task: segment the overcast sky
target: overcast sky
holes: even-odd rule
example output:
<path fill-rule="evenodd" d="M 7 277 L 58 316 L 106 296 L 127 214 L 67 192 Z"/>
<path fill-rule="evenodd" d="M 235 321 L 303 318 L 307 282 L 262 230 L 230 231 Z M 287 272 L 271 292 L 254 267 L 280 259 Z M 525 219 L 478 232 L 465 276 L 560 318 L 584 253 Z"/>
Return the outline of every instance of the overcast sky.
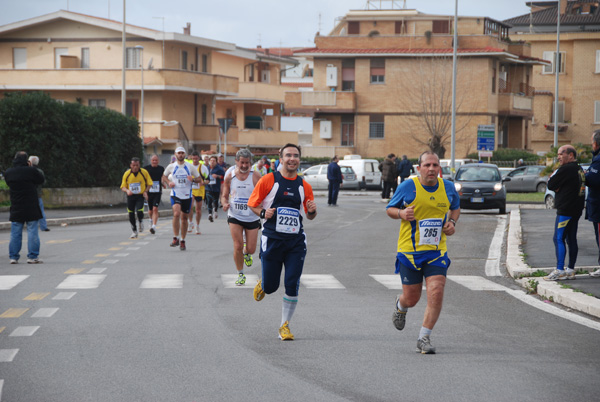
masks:
<path fill-rule="evenodd" d="M 264 47 L 312 46 L 315 33 L 320 30 L 323 35 L 329 34 L 334 25 L 335 19 L 344 15 L 350 10 L 365 9 L 367 0 L 180 0 L 127 0 L 127 23 L 154 29 L 162 30 L 162 19 L 153 17 L 164 17 L 165 32 L 181 32 L 186 23 L 190 21 L 192 35 L 228 42 L 245 47 L 254 47 L 260 44 Z M 57 11 L 61 9 L 122 21 L 123 11 L 123 0 L 0 0 L 0 26 Z M 487 17 L 502 20 L 530 12 L 525 0 L 459 0 L 458 15 Z M 454 0 L 407 0 L 407 7 L 426 13 L 445 15 L 454 15 Z M 402 6 L 403 0 L 395 2 Z"/>

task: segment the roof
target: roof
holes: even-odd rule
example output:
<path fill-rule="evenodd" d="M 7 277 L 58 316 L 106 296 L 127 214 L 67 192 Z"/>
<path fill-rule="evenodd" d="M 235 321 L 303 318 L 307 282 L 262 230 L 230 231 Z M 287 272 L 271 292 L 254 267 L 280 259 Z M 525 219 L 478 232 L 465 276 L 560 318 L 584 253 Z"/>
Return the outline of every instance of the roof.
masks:
<path fill-rule="evenodd" d="M 65 20 L 77 22 L 110 30 L 121 32 L 123 24 L 122 22 L 63 10 L 0 26 L 0 35 L 28 28 L 37 25 L 59 20 Z M 133 25 L 126 23 L 126 33 L 130 35 L 156 40 L 174 41 L 211 48 L 217 50 L 235 50 L 235 45 L 230 43 L 188 35 L 172 32 L 165 32 Z"/>
<path fill-rule="evenodd" d="M 271 53 L 267 53 L 260 51 L 263 49 L 251 49 L 237 46 L 234 50 L 228 51 L 223 51 L 222 53 L 237 57 L 243 58 L 251 60 L 262 61 L 271 63 L 275 63 L 283 65 L 296 65 L 300 63 L 298 61 L 290 57 L 281 56 L 276 54 Z"/>
<path fill-rule="evenodd" d="M 163 142 L 157 137 L 144 137 L 144 144 L 145 146 L 152 145 L 163 145 Z"/>
<path fill-rule="evenodd" d="M 377 48 L 357 48 L 353 49 L 343 48 L 335 48 L 331 49 L 325 48 L 305 48 L 294 52 L 298 55 L 335 55 L 339 56 L 346 55 L 428 55 L 426 54 L 437 55 L 452 54 L 454 49 L 450 48 Z M 488 47 L 483 48 L 461 48 L 456 51 L 459 53 L 468 53 L 472 54 L 485 53 L 507 53 L 504 49 Z"/>
<path fill-rule="evenodd" d="M 292 48 L 267 48 L 257 47 L 256 51 L 271 55 L 283 57 L 292 57 L 294 54 L 294 49 Z"/>
<path fill-rule="evenodd" d="M 528 5 L 538 5 L 547 6 L 549 7 L 541 10 L 504 20 L 504 22 L 513 26 L 529 26 L 530 24 L 537 25 L 548 25 L 557 26 L 558 5 L 558 1 L 553 2 L 536 2 L 528 3 Z M 580 4 L 593 3 L 597 3 L 599 0 L 578 0 L 574 1 L 568 1 L 565 13 L 561 15 L 560 21 L 561 25 L 577 25 L 600 24 L 600 7 L 596 9 L 593 13 L 587 14 L 574 14 L 573 9 Z"/>

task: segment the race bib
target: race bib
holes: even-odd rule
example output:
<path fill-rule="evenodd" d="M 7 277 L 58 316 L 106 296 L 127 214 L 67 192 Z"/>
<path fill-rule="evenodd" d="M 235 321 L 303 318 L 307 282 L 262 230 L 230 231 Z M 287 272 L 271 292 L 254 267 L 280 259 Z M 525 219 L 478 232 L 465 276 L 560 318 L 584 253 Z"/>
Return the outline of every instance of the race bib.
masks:
<path fill-rule="evenodd" d="M 130 191 L 134 194 L 140 194 L 141 192 L 141 183 L 130 183 L 129 186 Z"/>
<path fill-rule="evenodd" d="M 300 214 L 299 210 L 293 208 L 281 207 L 277 207 L 276 224 L 276 231 L 282 233 L 294 234 L 299 233 L 300 227 Z"/>
<path fill-rule="evenodd" d="M 215 180 L 217 179 L 211 176 L 210 178 L 209 185 L 216 185 L 217 180 Z"/>
<path fill-rule="evenodd" d="M 248 200 L 248 198 L 235 198 L 233 201 L 232 207 L 237 215 L 244 216 L 250 216 L 250 211 L 251 211 L 247 204 Z"/>
<path fill-rule="evenodd" d="M 433 245 L 437 246 L 440 242 L 442 233 L 442 219 L 424 219 L 419 221 L 419 245 Z"/>
<path fill-rule="evenodd" d="M 160 182 L 158 181 L 153 181 L 153 184 L 149 190 L 149 192 L 156 193 L 160 192 Z"/>
<path fill-rule="evenodd" d="M 183 188 L 187 187 L 188 189 L 189 182 L 187 178 L 187 175 L 182 175 L 180 176 L 176 176 L 174 179 L 175 186 L 179 188 Z"/>
<path fill-rule="evenodd" d="M 193 182 L 192 185 L 192 189 L 200 189 L 200 184 L 195 182 Z"/>

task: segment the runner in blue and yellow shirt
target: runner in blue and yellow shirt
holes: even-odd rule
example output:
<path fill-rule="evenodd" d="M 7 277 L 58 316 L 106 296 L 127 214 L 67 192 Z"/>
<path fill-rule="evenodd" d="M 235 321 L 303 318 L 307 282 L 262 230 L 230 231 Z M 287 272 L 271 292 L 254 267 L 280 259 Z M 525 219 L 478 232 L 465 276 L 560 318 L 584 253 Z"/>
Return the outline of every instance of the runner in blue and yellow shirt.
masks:
<path fill-rule="evenodd" d="M 401 275 L 403 293 L 397 296 L 393 322 L 398 330 L 404 329 L 407 308 L 415 306 L 421 297 L 423 277 L 425 278 L 427 293 L 427 305 L 423 322 L 417 344 L 417 352 L 425 354 L 435 353 L 435 349 L 430 342 L 430 335 L 441 311 L 447 270 L 451 264 L 447 255 L 446 236 L 454 235 L 456 222 L 460 215 L 460 200 L 452 182 L 439 178 L 440 169 L 439 158 L 435 153 L 428 151 L 420 155 L 418 171 L 420 176 L 402 182 L 387 206 L 387 215 L 393 219 L 401 219 L 396 262 L 396 273 Z"/>
<path fill-rule="evenodd" d="M 148 190 L 152 187 L 153 183 L 149 173 L 144 169 L 140 167 L 140 159 L 136 157 L 131 159 L 130 168 L 124 173 L 120 189 L 127 194 L 127 209 L 132 230 L 132 234 L 130 238 L 138 238 L 138 230 L 136 224 L 136 212 L 139 223 L 139 232 L 143 231 L 144 200 L 148 198 Z"/>

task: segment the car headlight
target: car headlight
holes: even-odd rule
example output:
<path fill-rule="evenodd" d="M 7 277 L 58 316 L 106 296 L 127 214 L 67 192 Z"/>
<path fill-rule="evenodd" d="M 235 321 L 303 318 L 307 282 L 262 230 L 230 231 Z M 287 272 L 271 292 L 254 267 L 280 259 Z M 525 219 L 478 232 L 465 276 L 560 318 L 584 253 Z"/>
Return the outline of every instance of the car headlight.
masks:
<path fill-rule="evenodd" d="M 497 191 L 501 191 L 503 187 L 502 183 L 496 183 L 494 186 L 494 190 Z"/>
<path fill-rule="evenodd" d="M 458 183 L 453 184 L 455 185 L 455 188 L 457 192 L 460 192 L 462 188 L 462 184 Z"/>

